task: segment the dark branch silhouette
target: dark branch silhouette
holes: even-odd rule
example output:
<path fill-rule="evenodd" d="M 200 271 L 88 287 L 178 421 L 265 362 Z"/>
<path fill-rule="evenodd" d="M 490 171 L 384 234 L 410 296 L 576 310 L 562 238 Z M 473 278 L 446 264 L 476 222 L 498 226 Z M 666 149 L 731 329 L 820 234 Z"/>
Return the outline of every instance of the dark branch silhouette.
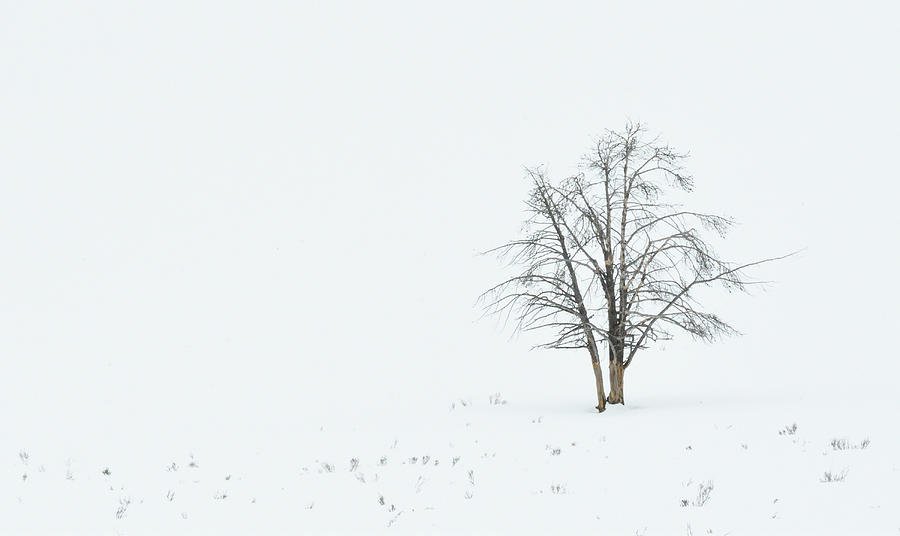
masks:
<path fill-rule="evenodd" d="M 671 339 L 678 330 L 697 338 L 709 342 L 738 332 L 716 314 L 703 310 L 694 293 L 700 288 L 718 285 L 729 290 L 745 291 L 759 282 L 749 278 L 745 269 L 785 257 L 736 264 L 720 259 L 705 235 L 724 237 L 735 222 L 725 217 L 687 210 L 661 200 L 668 190 L 691 192 L 694 183 L 681 164 L 688 156 L 660 143 L 657 137 L 647 142 L 644 125 L 628 123 L 622 132 L 608 132 L 584 159 L 582 173 L 553 184 L 540 168 L 526 170 L 533 186 L 527 201 L 528 213 L 524 237 L 488 251 L 521 268 L 519 274 L 489 289 L 481 297 L 487 312 L 514 319 L 518 331 L 543 330 L 553 334 L 539 347 L 562 349 L 588 349 L 596 382 L 599 412 L 608 404 L 624 404 L 624 373 L 639 351 L 654 342 Z M 609 395 L 605 396 L 599 344 L 607 345 L 610 379 Z"/>

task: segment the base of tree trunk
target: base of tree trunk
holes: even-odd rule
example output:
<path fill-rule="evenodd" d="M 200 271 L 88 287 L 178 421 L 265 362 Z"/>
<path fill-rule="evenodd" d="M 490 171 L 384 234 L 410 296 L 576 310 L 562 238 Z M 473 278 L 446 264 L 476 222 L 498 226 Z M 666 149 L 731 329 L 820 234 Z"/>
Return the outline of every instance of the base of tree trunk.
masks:
<path fill-rule="evenodd" d="M 593 362 L 592 364 L 594 372 L 598 401 L 597 409 L 601 414 L 606 408 L 606 399 L 602 374 L 602 365 L 598 362 Z"/>
<path fill-rule="evenodd" d="M 617 360 L 611 361 L 609 366 L 610 370 L 610 393 L 606 401 L 610 404 L 625 404 L 624 399 L 624 370 L 623 363 Z"/>

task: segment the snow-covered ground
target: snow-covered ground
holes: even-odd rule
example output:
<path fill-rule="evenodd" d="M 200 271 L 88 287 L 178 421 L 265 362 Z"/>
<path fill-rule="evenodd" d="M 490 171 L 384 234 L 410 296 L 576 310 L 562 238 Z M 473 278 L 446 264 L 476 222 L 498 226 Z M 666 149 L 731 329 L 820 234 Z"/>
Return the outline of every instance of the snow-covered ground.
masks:
<path fill-rule="evenodd" d="M 293 2 L 208 4 L 188 1 L 173 4 L 0 2 L 0 534 L 563 533 L 631 535 L 896 534 L 900 529 L 900 390 L 895 335 L 897 187 L 889 160 L 899 144 L 896 14 L 885 4 L 748 6 L 633 3 L 573 6 L 478 4 L 309 5 Z M 726 258 L 745 261 L 804 249 L 798 256 L 759 269 L 757 277 L 775 282 L 747 297 L 710 293 L 705 302 L 745 334 L 711 346 L 680 339 L 639 354 L 626 377 L 626 404 L 597 415 L 589 358 L 577 352 L 532 351 L 537 335 L 514 337 L 494 318 L 480 318 L 475 297 L 505 273 L 495 260 L 475 253 L 515 237 L 522 219 L 522 166 L 544 164 L 553 176 L 570 173 L 593 136 L 630 118 L 643 121 L 679 149 L 690 150 L 696 185 L 690 208 L 734 216 L 741 224 L 719 248 Z"/>
<path fill-rule="evenodd" d="M 25 428 L 4 426 L 1 472 L 4 533 L 205 533 L 390 532 L 421 534 L 430 532 L 675 534 L 888 534 L 900 530 L 897 505 L 900 500 L 900 443 L 893 418 L 900 409 L 896 393 L 863 391 L 852 397 L 807 385 L 794 389 L 740 389 L 728 372 L 752 373 L 748 367 L 715 365 L 692 383 L 689 372 L 710 368 L 698 358 L 658 363 L 654 381 L 643 380 L 636 361 L 629 404 L 599 415 L 591 410 L 591 371 L 582 360 L 527 356 L 518 363 L 525 370 L 513 380 L 504 379 L 495 366 L 483 367 L 499 393 L 459 385 L 456 398 L 423 396 L 390 407 L 361 400 L 344 415 L 332 415 L 323 407 L 301 409 L 277 407 L 253 420 L 241 419 L 226 400 L 221 413 L 194 414 L 189 406 L 173 412 L 170 428 L 158 422 L 146 429 L 140 415 L 112 405 L 92 432 L 46 430 L 37 422 Z M 301 393 L 292 393 L 297 401 L 309 400 Z M 823 482 L 829 472 L 840 481 Z"/>

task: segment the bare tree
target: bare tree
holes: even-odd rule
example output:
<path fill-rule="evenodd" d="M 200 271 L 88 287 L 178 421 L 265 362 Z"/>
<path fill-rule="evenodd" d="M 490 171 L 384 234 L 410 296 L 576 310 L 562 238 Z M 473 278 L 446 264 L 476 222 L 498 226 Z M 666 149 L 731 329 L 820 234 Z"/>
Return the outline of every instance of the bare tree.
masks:
<path fill-rule="evenodd" d="M 486 291 L 481 297 L 488 312 L 503 314 L 514 320 L 516 329 L 523 331 L 550 329 L 555 333 L 553 338 L 540 346 L 546 348 L 566 349 L 585 348 L 589 353 L 595 378 L 598 401 L 597 410 L 605 411 L 606 401 L 601 360 L 596 335 L 605 336 L 605 331 L 593 324 L 585 298 L 586 288 L 582 290 L 581 282 L 587 279 L 590 286 L 591 268 L 575 257 L 578 252 L 571 249 L 570 230 L 567 223 L 569 203 L 545 178 L 542 170 L 527 170 L 533 185 L 527 203 L 529 217 L 525 223 L 525 236 L 488 251 L 508 260 L 513 265 L 522 267 L 519 273 Z"/>
<path fill-rule="evenodd" d="M 717 315 L 703 310 L 695 295 L 698 288 L 718 284 L 730 290 L 744 290 L 757 283 L 746 276 L 745 269 L 777 258 L 739 264 L 722 261 L 704 237 L 705 232 L 724 237 L 734 221 L 721 216 L 690 211 L 661 199 L 666 190 L 691 191 L 694 182 L 681 165 L 686 156 L 654 139 L 647 140 L 644 125 L 628 123 L 622 132 L 609 131 L 585 158 L 582 172 L 553 186 L 540 170 L 528 170 L 534 186 L 529 198 L 528 236 L 492 250 L 524 271 L 485 292 L 487 311 L 515 317 L 518 330 L 555 329 L 555 339 L 539 346 L 550 348 L 588 348 L 597 384 L 599 412 L 605 409 L 598 342 L 607 344 L 610 379 L 609 404 L 624 404 L 624 375 L 638 351 L 657 341 L 670 339 L 677 330 L 708 341 L 737 332 Z"/>

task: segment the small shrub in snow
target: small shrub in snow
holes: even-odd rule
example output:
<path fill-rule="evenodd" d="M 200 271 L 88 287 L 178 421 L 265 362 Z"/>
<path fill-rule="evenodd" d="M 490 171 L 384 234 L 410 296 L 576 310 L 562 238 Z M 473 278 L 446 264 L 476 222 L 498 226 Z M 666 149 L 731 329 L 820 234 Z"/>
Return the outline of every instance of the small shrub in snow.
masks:
<path fill-rule="evenodd" d="M 323 471 L 329 473 L 333 473 L 335 469 L 333 465 L 329 463 L 325 462 L 320 463 L 321 467 L 320 473 L 321 472 Z"/>
<path fill-rule="evenodd" d="M 839 473 L 833 473 L 829 471 L 825 472 L 822 478 L 820 478 L 820 482 L 824 483 L 837 482 L 843 482 L 846 477 L 848 472 L 846 468 Z"/>
<path fill-rule="evenodd" d="M 858 444 L 851 443 L 848 439 L 844 438 L 834 439 L 830 443 L 834 451 L 835 450 L 851 450 L 864 449 L 870 444 L 870 440 L 867 438 L 862 441 Z"/>
<path fill-rule="evenodd" d="M 18 453 L 18 455 L 21 461 L 24 465 L 27 465 L 29 460 L 29 454 L 24 450 L 23 450 Z"/>
<path fill-rule="evenodd" d="M 796 423 L 794 423 L 788 426 L 787 426 L 778 432 L 779 435 L 786 436 L 792 436 L 796 434 L 798 427 Z"/>
<path fill-rule="evenodd" d="M 831 444 L 833 450 L 845 450 L 850 448 L 850 442 L 846 439 L 832 439 Z"/>
<path fill-rule="evenodd" d="M 127 510 L 131 503 L 131 499 L 127 497 L 120 499 L 120 503 L 115 515 L 117 519 L 121 519 L 126 516 Z"/>
<path fill-rule="evenodd" d="M 356 471 L 357 467 L 358 469 L 359 462 L 358 458 L 352 458 L 350 461 L 350 467 L 349 471 L 352 472 Z"/>
<path fill-rule="evenodd" d="M 556 494 L 566 494 L 566 486 L 562 485 L 555 484 L 550 486 L 551 493 Z"/>
<path fill-rule="evenodd" d="M 501 394 L 498 392 L 489 396 L 489 400 L 491 405 L 506 405 L 507 401 L 502 398 Z"/>
<path fill-rule="evenodd" d="M 475 484 L 474 475 L 474 470 L 470 469 L 468 472 L 468 478 L 471 485 L 473 485 Z"/>
<path fill-rule="evenodd" d="M 397 522 L 398 518 L 405 512 L 403 511 L 399 511 L 392 519 L 391 518 L 387 524 L 387 527 L 390 528 L 393 524 Z"/>
<path fill-rule="evenodd" d="M 697 507 L 702 507 L 708 502 L 711 497 L 711 494 L 714 488 L 712 481 L 698 483 L 698 491 L 696 497 L 691 503 L 692 506 Z"/>

